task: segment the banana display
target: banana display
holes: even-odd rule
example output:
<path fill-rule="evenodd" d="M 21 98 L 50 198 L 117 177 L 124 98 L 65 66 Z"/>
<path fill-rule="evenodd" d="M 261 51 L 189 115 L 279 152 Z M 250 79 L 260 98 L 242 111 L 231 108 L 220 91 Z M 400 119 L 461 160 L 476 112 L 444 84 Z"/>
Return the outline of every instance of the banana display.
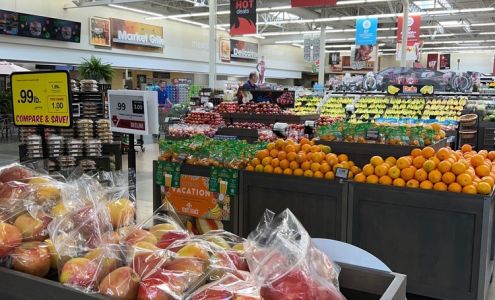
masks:
<path fill-rule="evenodd" d="M 323 99 L 322 97 L 314 96 L 306 96 L 296 99 L 294 106 L 293 113 L 297 115 L 303 115 L 312 114 L 316 113 L 318 105 Z"/>

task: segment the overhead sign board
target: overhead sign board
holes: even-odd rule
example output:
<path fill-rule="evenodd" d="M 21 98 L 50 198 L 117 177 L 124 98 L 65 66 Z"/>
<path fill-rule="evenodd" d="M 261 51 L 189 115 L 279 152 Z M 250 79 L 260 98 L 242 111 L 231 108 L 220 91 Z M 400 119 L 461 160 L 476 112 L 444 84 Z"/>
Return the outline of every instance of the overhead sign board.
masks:
<path fill-rule="evenodd" d="M 140 91 L 118 90 L 110 90 L 108 93 L 110 127 L 112 131 L 117 132 L 132 134 L 146 135 L 158 133 L 158 107 L 157 92 L 153 91 Z"/>
<path fill-rule="evenodd" d="M 376 45 L 377 37 L 377 32 L 378 18 L 366 18 L 364 19 L 356 19 L 356 45 Z"/>
<path fill-rule="evenodd" d="M 247 34 L 255 34 L 257 31 L 256 21 L 257 22 L 256 6 L 257 0 L 230 0 L 230 34 L 231 36 Z"/>
<path fill-rule="evenodd" d="M 247 42 L 239 40 L 231 39 L 230 42 L 231 47 L 230 48 L 230 54 L 231 60 L 242 61 L 250 62 L 255 61 L 257 62 L 258 58 L 258 44 L 256 43 Z"/>
<path fill-rule="evenodd" d="M 43 72 L 27 72 L 11 73 L 11 79 L 12 101 L 14 125 L 19 126 L 72 127 L 72 111 L 69 73 L 66 71 L 45 71 Z"/>
<path fill-rule="evenodd" d="M 111 21 L 111 28 L 112 46 L 118 48 L 140 51 L 148 51 L 161 52 L 164 46 L 163 27 L 146 24 L 130 21 L 112 18 Z"/>

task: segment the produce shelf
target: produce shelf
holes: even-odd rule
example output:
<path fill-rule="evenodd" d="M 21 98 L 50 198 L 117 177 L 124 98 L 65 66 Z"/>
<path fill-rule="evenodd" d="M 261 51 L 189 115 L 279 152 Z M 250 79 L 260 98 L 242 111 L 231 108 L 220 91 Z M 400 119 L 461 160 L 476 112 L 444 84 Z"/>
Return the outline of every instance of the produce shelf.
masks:
<path fill-rule="evenodd" d="M 473 195 L 357 183 L 349 183 L 349 200 L 347 242 L 357 246 L 373 254 L 393 270 L 408 275 L 408 293 L 436 298 L 456 300 L 485 299 L 494 268 L 494 231 L 495 201 L 493 195 L 484 197 L 479 195 Z"/>
<path fill-rule="evenodd" d="M 239 224 L 241 236 L 247 236 L 257 225 L 267 208 L 278 214 L 288 207 L 296 215 L 312 238 L 324 238 L 346 241 L 347 203 L 347 184 L 326 180 L 293 176 L 241 171 L 240 175 L 239 196 Z"/>
<path fill-rule="evenodd" d="M 273 124 L 277 122 L 280 122 L 292 124 L 304 124 L 305 121 L 310 120 L 317 121 L 319 118 L 319 114 L 301 115 L 279 115 L 257 114 L 235 113 L 230 113 L 229 116 L 230 123 L 241 122 L 253 122 L 267 124 Z M 226 114 L 222 114 L 223 117 L 226 118 Z"/>
<path fill-rule="evenodd" d="M 241 140 L 245 140 L 250 143 L 256 142 L 258 139 L 258 130 L 256 129 L 236 128 L 232 128 L 224 127 L 223 128 L 219 128 L 216 133 L 216 135 L 233 136 L 234 136 Z"/>

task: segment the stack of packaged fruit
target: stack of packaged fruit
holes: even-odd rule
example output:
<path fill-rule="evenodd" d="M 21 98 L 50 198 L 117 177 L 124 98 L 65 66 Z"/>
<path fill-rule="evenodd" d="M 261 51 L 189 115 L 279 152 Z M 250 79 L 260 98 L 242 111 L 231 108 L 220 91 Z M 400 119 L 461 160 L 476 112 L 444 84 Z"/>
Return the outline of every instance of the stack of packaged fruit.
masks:
<path fill-rule="evenodd" d="M 375 156 L 370 159 L 370 163 L 364 166 L 361 172 L 354 176 L 354 182 L 365 182 L 373 184 L 392 185 L 400 187 L 418 188 L 431 190 L 456 192 L 460 193 L 488 195 L 492 192 L 495 181 L 495 151 L 482 150 L 478 152 L 473 151 L 470 145 L 464 145 L 461 150 L 454 151 L 449 148 L 442 148 L 437 151 L 430 147 L 412 150 L 411 155 L 398 158 L 390 157 L 384 159 L 379 156 Z"/>
<path fill-rule="evenodd" d="M 288 297 L 307 300 L 314 299 L 344 300 L 338 288 L 338 267 L 311 243 L 311 239 L 297 219 L 288 210 L 276 216 L 267 212 L 255 232 L 245 239 L 224 231 L 212 231 L 196 236 L 186 230 L 170 204 L 166 202 L 151 218 L 140 224 L 135 223 L 135 202 L 130 200 L 127 193 L 128 187 L 117 184 L 123 180 L 110 174 L 104 175 L 109 184 L 104 187 L 92 178 L 84 175 L 78 179 L 59 181 L 19 165 L 11 165 L 0 169 L 1 216 L 0 227 L 0 255 L 2 266 L 32 275 L 60 281 L 63 285 L 91 294 L 99 293 L 114 299 L 145 300 L 170 299 L 228 299 L 273 300 Z M 265 237 L 274 232 L 278 238 L 267 241 Z"/>

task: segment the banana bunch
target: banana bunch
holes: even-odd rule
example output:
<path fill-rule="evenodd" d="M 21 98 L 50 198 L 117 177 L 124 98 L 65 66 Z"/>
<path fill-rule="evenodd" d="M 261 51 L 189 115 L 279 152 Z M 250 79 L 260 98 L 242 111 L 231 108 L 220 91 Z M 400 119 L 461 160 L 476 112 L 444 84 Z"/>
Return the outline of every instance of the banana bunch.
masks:
<path fill-rule="evenodd" d="M 222 209 L 216 204 L 217 205 L 213 208 L 209 209 L 209 214 L 212 219 L 221 219 L 222 217 Z"/>

